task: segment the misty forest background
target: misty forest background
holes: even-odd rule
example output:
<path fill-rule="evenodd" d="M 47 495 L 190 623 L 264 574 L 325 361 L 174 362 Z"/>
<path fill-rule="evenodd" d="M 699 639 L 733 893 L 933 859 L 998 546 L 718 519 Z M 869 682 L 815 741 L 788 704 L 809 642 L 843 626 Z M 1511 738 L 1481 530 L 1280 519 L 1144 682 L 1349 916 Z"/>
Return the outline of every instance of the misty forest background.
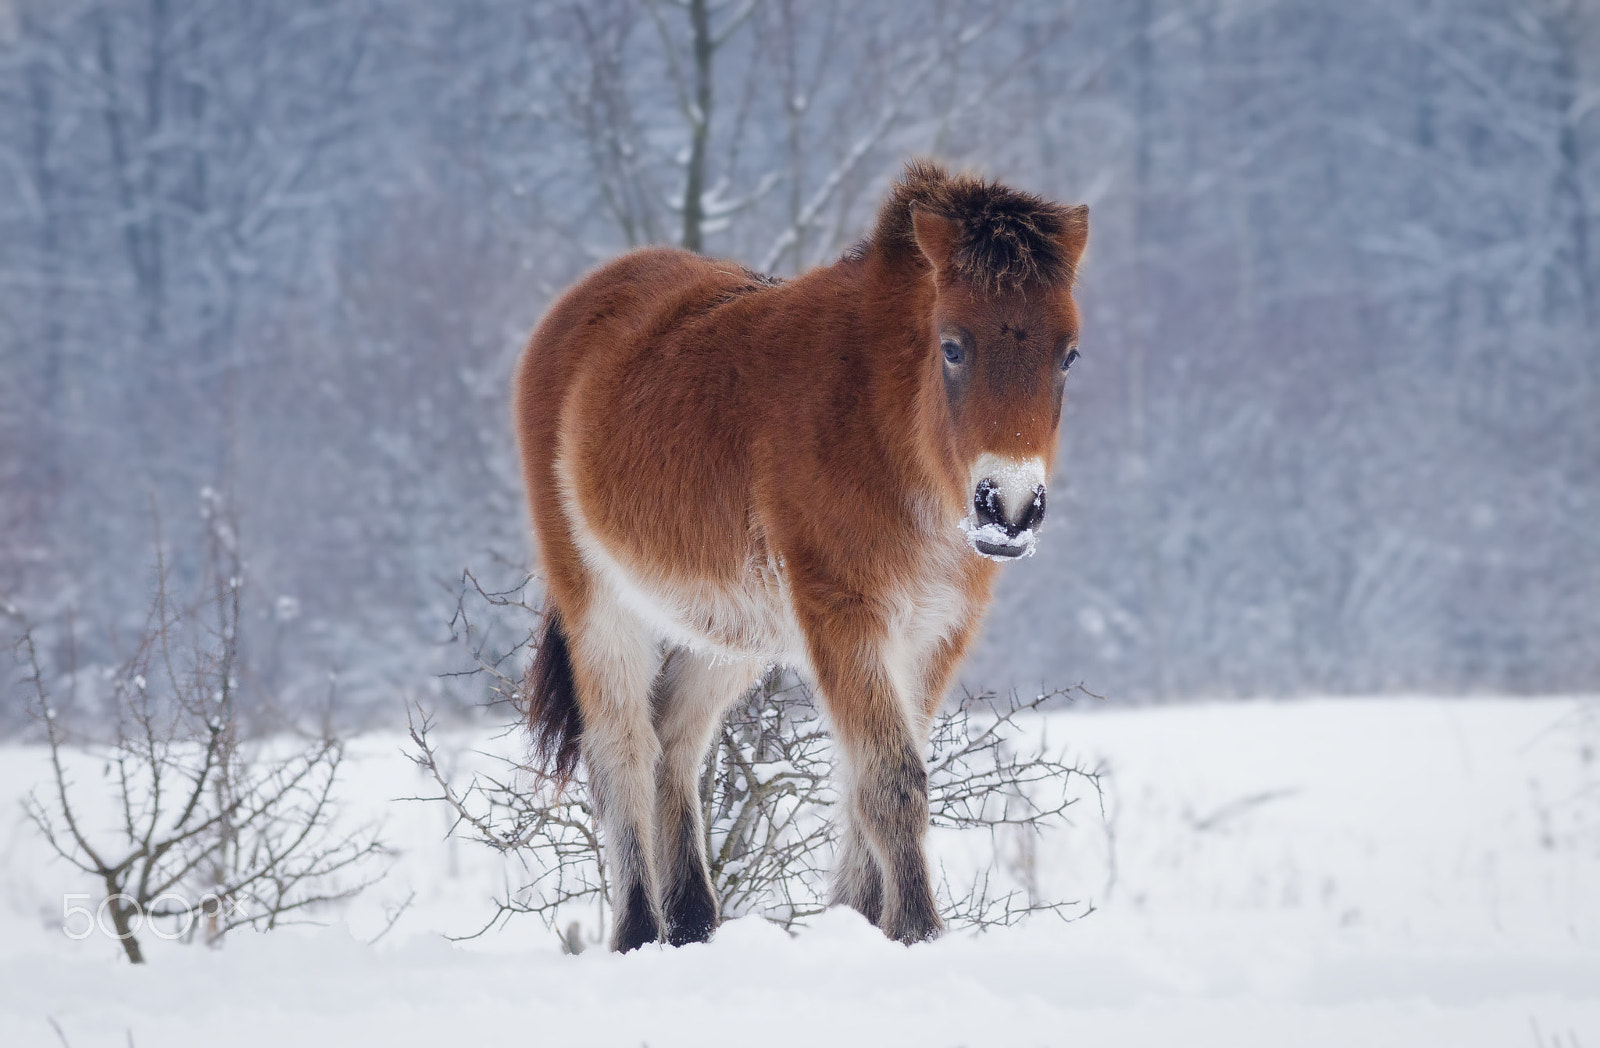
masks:
<path fill-rule="evenodd" d="M 333 671 L 348 711 L 392 722 L 404 696 L 441 690 L 461 651 L 444 643 L 465 567 L 495 586 L 515 582 L 531 556 L 505 401 L 513 358 L 550 297 L 595 263 L 638 243 L 677 242 L 785 275 L 831 260 L 859 236 L 906 157 L 930 154 L 1093 209 L 1082 362 L 1072 375 L 1051 519 L 1037 557 L 1010 568 L 965 681 L 974 686 L 1085 686 L 1122 701 L 1317 693 L 1593 691 L 1600 678 L 1600 3 L 1595 0 L 1091 0 L 992 2 L 389 0 L 0 0 L 0 593 L 33 620 L 48 660 L 106 665 L 139 634 L 150 606 L 157 525 L 176 589 L 198 584 L 211 514 L 229 506 L 241 539 L 252 690 L 288 711 L 322 700 Z M 23 723 L 19 690 L 5 690 L 0 729 Z"/>

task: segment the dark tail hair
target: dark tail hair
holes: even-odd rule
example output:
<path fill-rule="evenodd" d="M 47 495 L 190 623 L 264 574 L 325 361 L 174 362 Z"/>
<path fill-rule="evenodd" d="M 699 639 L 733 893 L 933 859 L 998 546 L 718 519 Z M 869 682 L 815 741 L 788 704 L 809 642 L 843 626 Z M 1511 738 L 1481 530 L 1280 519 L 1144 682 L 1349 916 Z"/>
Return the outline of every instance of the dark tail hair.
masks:
<path fill-rule="evenodd" d="M 553 606 L 547 606 L 536 656 L 525 680 L 525 693 L 529 727 L 537 764 L 563 788 L 570 781 L 577 764 L 583 724 L 577 697 L 568 641 L 559 613 Z"/>

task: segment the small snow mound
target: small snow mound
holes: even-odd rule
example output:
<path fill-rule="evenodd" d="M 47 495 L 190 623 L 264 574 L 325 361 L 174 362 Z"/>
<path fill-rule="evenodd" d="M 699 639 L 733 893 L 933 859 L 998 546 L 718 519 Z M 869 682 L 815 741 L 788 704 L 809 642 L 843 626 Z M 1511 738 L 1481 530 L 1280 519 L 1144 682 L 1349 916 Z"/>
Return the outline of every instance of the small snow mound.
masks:
<path fill-rule="evenodd" d="M 892 945 L 891 941 L 861 913 L 847 906 L 833 906 L 817 916 L 802 934 L 806 938 L 835 944 L 872 945 Z"/>
<path fill-rule="evenodd" d="M 721 924 L 716 931 L 713 941 L 717 946 L 742 949 L 748 946 L 766 947 L 789 943 L 790 937 L 781 927 L 759 916 L 749 915 L 728 920 Z"/>

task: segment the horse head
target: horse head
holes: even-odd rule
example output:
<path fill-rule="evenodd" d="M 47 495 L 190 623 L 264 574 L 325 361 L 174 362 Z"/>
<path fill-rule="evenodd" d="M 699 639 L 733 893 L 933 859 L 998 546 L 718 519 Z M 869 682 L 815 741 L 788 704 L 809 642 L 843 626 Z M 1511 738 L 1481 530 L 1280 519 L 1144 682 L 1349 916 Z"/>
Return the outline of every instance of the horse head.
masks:
<path fill-rule="evenodd" d="M 976 552 L 989 558 L 1008 559 L 1031 554 L 1044 516 L 1067 373 L 1078 356 L 1079 315 L 1072 293 L 1074 274 L 1087 240 L 1087 207 L 1068 207 L 975 178 L 949 176 L 931 165 L 914 165 L 902 185 L 907 192 L 912 236 L 934 285 L 925 371 L 943 391 L 945 458 L 955 462 L 967 513 L 960 522 Z"/>

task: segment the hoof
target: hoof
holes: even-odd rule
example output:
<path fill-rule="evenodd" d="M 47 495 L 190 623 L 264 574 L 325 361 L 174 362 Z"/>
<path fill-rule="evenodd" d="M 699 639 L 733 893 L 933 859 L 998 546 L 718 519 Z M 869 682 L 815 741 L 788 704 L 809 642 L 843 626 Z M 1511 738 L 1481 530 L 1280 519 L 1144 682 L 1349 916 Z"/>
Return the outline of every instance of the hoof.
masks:
<path fill-rule="evenodd" d="M 674 947 L 710 940 L 718 924 L 717 906 L 709 888 L 703 881 L 697 879 L 684 886 L 683 892 L 671 900 L 666 908 L 668 928 L 667 941 Z"/>
<path fill-rule="evenodd" d="M 660 923 L 653 912 L 643 886 L 635 884 L 631 889 L 614 933 L 612 947 L 617 952 L 629 952 L 643 945 L 660 942 L 663 938 Z"/>

